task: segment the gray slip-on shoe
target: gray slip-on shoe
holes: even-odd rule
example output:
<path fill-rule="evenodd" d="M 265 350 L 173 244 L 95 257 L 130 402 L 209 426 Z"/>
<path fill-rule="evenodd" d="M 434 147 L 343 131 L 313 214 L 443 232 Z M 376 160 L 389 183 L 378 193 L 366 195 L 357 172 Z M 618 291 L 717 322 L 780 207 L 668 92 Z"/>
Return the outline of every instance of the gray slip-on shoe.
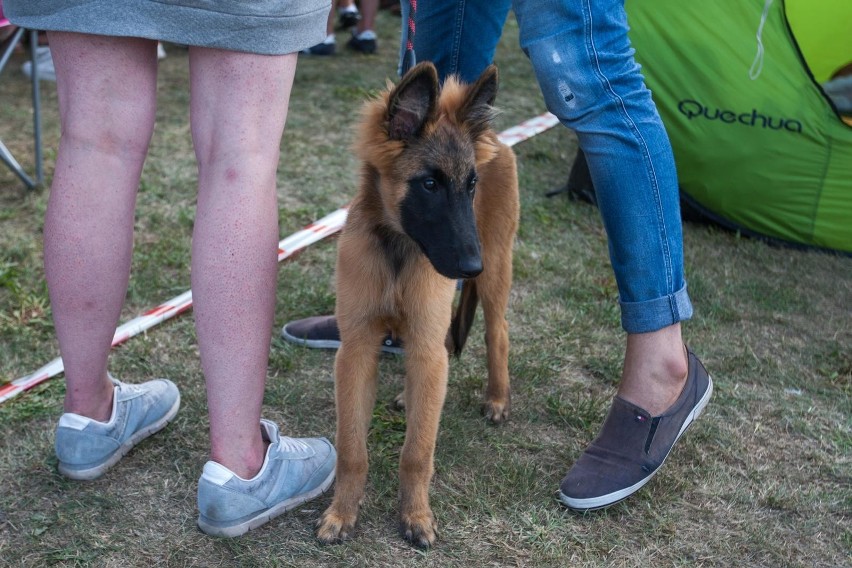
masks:
<path fill-rule="evenodd" d="M 61 416 L 56 428 L 55 445 L 59 471 L 67 477 L 79 480 L 91 480 L 100 476 L 121 459 L 134 445 L 165 427 L 177 414 L 180 404 L 180 394 L 174 383 L 165 379 L 158 379 L 137 385 L 125 384 L 111 377 L 114 384 L 113 407 L 110 422 L 101 422 L 73 413 L 66 413 Z"/>
<path fill-rule="evenodd" d="M 338 349 L 341 343 L 340 335 L 335 316 L 315 316 L 289 322 L 282 327 L 282 337 L 287 341 L 294 344 L 312 348 Z M 404 353 L 402 341 L 388 335 L 382 340 L 381 351 L 385 353 L 399 355 Z"/>
<path fill-rule="evenodd" d="M 261 420 L 262 435 L 269 444 L 263 465 L 257 475 L 251 479 L 243 479 L 224 466 L 214 461 L 207 461 L 198 485 L 199 529 L 212 536 L 236 537 L 260 526 L 277 516 L 324 493 L 331 485 L 335 477 L 336 451 L 326 438 L 292 438 L 280 436 L 277 425 L 267 420 Z"/>
<path fill-rule="evenodd" d="M 612 505 L 635 493 L 649 481 L 660 468 L 683 433 L 702 412 L 710 400 L 713 388 L 712 380 L 703 365 L 692 352 L 688 351 L 688 373 L 686 382 L 678 399 L 665 413 L 654 417 L 641 408 L 617 396 L 598 436 L 580 457 L 561 482 L 558 498 L 569 508 L 579 511 L 595 510 Z"/>

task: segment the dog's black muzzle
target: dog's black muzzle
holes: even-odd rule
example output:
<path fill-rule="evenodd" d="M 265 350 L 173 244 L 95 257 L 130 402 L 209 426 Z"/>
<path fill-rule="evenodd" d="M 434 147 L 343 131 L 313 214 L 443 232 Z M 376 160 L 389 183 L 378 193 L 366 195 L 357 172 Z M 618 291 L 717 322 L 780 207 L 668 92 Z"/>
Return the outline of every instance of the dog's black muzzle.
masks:
<path fill-rule="evenodd" d="M 419 246 L 437 272 L 448 278 L 473 278 L 480 274 L 483 270 L 479 239 L 473 207 L 473 193 L 465 191 L 451 191 L 445 188 L 431 192 L 412 188 L 406 196 L 401 205 L 401 217 L 403 229 Z"/>

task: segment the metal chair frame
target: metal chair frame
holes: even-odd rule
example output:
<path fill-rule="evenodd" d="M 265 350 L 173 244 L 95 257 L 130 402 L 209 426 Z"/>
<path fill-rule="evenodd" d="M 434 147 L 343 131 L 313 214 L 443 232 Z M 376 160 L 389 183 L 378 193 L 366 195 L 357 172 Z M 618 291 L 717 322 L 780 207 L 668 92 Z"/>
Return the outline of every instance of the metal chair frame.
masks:
<path fill-rule="evenodd" d="M 7 41 L 7 45 L 0 54 L 0 75 L 3 72 L 16 46 L 22 42 L 25 33 L 29 33 L 30 42 L 30 55 L 32 63 L 32 92 L 34 143 L 35 165 L 35 180 L 31 177 L 18 162 L 0 138 L 0 160 L 14 173 L 21 179 L 28 189 L 34 189 L 42 183 L 44 178 L 41 133 L 40 84 L 38 76 L 38 64 L 36 54 L 36 50 L 38 43 L 38 31 L 18 28 Z M 0 17 L 0 28 L 10 25 L 9 20 Z"/>

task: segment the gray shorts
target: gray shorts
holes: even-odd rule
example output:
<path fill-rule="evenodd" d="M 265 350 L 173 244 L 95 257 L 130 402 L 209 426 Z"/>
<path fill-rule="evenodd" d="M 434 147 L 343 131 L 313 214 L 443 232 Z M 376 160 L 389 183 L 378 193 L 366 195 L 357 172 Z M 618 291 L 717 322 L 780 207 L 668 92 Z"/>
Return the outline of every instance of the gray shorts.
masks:
<path fill-rule="evenodd" d="M 31 29 L 76 32 L 100 35 L 144 38 L 194 46 L 210 47 L 261 54 L 278 55 L 296 52 L 321 42 L 326 36 L 326 26 L 330 8 L 330 0 L 3 0 L 4 15 L 14 24 Z"/>

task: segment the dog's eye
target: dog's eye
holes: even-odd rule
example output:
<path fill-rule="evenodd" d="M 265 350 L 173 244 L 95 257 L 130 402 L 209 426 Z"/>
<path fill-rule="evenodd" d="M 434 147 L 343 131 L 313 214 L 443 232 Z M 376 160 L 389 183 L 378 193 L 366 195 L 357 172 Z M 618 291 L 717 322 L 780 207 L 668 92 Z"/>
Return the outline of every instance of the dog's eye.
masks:
<path fill-rule="evenodd" d="M 433 178 L 428 178 L 424 180 L 422 184 L 425 189 L 429 191 L 435 191 L 437 188 L 437 183 L 435 179 Z"/>
<path fill-rule="evenodd" d="M 478 181 L 478 177 L 473 177 L 469 182 L 468 187 L 468 191 L 473 192 L 475 189 Z"/>

